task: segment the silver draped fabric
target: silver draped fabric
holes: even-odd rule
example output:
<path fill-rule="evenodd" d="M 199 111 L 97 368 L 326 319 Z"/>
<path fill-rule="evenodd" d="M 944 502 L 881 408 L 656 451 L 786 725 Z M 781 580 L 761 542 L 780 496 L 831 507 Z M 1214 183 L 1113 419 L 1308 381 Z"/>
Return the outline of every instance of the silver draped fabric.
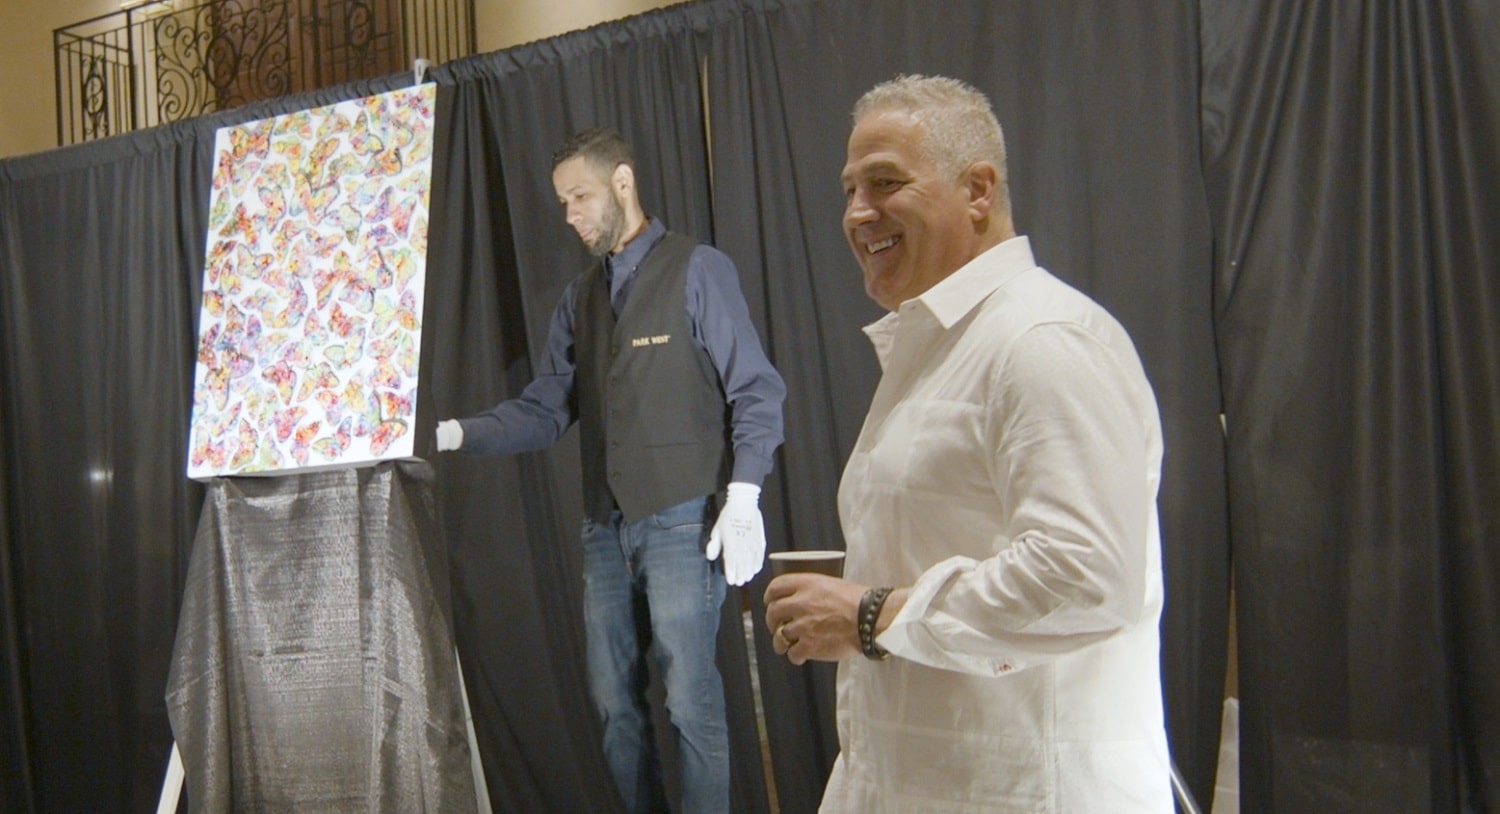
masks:
<path fill-rule="evenodd" d="M 428 463 L 402 460 L 369 467 L 267 478 L 222 478 L 212 481 L 194 545 L 167 688 L 168 715 L 185 764 L 188 803 L 197 812 L 474 812 L 477 808 L 449 610 L 448 565 Z"/>

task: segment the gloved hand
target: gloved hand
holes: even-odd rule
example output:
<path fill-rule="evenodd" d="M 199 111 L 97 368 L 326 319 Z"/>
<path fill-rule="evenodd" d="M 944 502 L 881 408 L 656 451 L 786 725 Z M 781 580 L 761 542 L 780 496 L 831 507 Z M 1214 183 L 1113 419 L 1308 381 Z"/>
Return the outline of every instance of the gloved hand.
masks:
<path fill-rule="evenodd" d="M 730 585 L 743 585 L 752 579 L 762 568 L 766 546 L 766 539 L 763 518 L 758 505 L 760 487 L 751 483 L 733 482 L 727 485 L 725 502 L 711 531 L 705 553 L 707 560 L 717 560 L 722 550 L 725 578 Z"/>
<path fill-rule="evenodd" d="M 436 451 L 451 451 L 461 449 L 463 442 L 463 431 L 460 423 L 456 420 L 451 419 L 438 422 L 436 429 Z"/>

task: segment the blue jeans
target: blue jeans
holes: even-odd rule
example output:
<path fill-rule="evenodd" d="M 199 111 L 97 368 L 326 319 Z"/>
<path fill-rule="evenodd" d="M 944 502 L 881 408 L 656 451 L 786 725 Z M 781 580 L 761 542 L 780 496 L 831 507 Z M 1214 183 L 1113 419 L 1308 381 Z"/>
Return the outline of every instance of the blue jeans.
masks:
<path fill-rule="evenodd" d="M 643 654 L 653 645 L 665 688 L 665 704 L 679 741 L 683 814 L 720 814 L 729 810 L 729 757 L 723 686 L 715 662 L 716 638 L 726 586 L 720 561 L 708 562 L 703 554 L 716 509 L 709 498 L 698 498 L 628 524 L 617 509 L 605 525 L 586 519 L 583 526 L 585 605 L 590 692 L 604 727 L 604 753 L 611 773 L 630 814 L 651 814 L 668 811 L 647 697 L 648 673 Z"/>

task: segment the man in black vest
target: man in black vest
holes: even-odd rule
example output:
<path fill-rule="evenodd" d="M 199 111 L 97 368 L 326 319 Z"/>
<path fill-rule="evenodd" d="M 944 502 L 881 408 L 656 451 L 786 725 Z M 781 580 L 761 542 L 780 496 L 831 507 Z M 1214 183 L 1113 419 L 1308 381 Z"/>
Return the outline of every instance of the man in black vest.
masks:
<path fill-rule="evenodd" d="M 729 759 L 722 684 L 715 663 L 716 631 L 727 584 L 744 585 L 762 568 L 766 539 L 757 497 L 782 436 L 783 382 L 763 353 L 730 258 L 711 247 L 671 232 L 640 208 L 631 149 L 615 131 L 590 129 L 569 139 L 553 156 L 553 183 L 566 217 L 590 252 L 601 260 L 567 286 L 555 310 L 540 374 L 520 396 L 470 418 L 439 422 L 437 449 L 496 455 L 540 449 L 554 443 L 574 421 L 579 422 L 584 500 L 585 612 L 591 694 L 604 725 L 604 755 L 629 812 L 667 811 L 645 690 L 643 650 L 654 643 L 665 683 L 667 710 L 679 736 L 684 814 L 729 811 Z M 637 630 L 638 605 L 649 608 L 650 630 Z"/>

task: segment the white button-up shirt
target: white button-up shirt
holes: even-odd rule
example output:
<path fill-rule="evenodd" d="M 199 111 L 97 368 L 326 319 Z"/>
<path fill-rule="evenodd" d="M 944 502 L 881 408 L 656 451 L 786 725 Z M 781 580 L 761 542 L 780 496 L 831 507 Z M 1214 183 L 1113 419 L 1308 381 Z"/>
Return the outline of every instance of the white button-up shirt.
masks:
<path fill-rule="evenodd" d="M 868 328 L 884 373 L 839 488 L 839 508 L 847 546 L 846 578 L 869 585 L 913 585 L 909 600 L 877 642 L 894 655 L 883 663 L 854 658 L 839 667 L 837 720 L 842 749 L 820 810 L 850 814 L 941 812 L 1171 813 L 1173 809 L 1160 687 L 1158 623 L 1163 600 L 1156 501 L 1163 447 L 1156 402 L 1132 343 L 1122 327 L 1097 304 L 1036 265 L 1026 237 L 1003 242 Z"/>

